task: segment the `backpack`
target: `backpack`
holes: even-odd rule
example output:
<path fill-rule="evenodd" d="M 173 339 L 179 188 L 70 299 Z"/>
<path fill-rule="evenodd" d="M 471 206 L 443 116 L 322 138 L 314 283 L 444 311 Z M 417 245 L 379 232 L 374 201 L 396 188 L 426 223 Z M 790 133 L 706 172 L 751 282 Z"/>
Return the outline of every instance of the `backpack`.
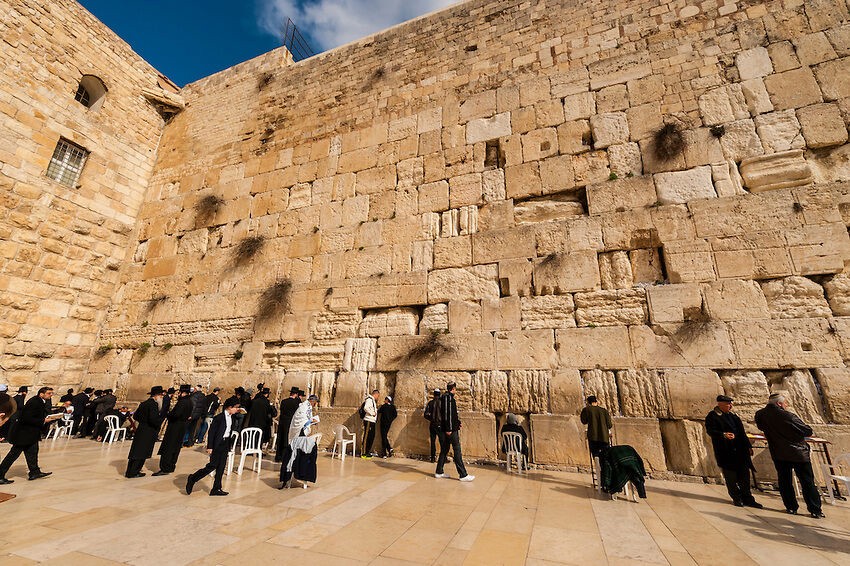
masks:
<path fill-rule="evenodd" d="M 433 410 L 436 400 L 432 400 L 427 403 L 424 413 L 423 417 L 430 422 L 434 422 L 433 415 Z"/>
<path fill-rule="evenodd" d="M 358 409 L 358 414 L 361 420 L 365 418 L 366 414 L 365 408 L 365 404 L 366 400 L 364 398 L 364 401 L 363 401 Z"/>

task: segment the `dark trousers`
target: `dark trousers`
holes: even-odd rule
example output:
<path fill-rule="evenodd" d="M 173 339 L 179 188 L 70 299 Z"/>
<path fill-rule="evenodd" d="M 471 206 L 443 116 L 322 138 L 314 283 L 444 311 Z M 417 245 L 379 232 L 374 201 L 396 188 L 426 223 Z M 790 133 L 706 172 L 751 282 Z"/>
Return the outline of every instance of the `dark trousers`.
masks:
<path fill-rule="evenodd" d="M 362 450 L 361 454 L 365 456 L 371 453 L 374 440 L 375 436 L 375 422 L 364 421 L 364 442 L 362 446 Z"/>
<path fill-rule="evenodd" d="M 214 451 L 210 456 L 210 460 L 208 464 L 190 475 L 189 478 L 192 483 L 196 483 L 211 473 L 215 472 L 212 491 L 221 490 L 223 475 L 226 467 L 227 457 L 227 448 L 226 447 Z"/>
<path fill-rule="evenodd" d="M 160 457 L 160 471 L 164 472 L 171 473 L 175 471 L 180 451 L 179 449 L 176 450 L 162 453 Z"/>
<path fill-rule="evenodd" d="M 145 459 L 128 459 L 128 465 L 125 473 L 125 477 L 132 477 L 140 473 L 145 463 Z"/>
<path fill-rule="evenodd" d="M 38 454 L 39 448 L 37 442 L 29 445 L 13 445 L 0 465 L 0 478 L 4 477 L 13 463 L 15 462 L 22 453 L 24 453 L 30 476 L 37 474 L 41 471 L 38 464 Z"/>
<path fill-rule="evenodd" d="M 453 449 L 453 459 L 460 478 L 466 477 L 467 473 L 462 460 L 461 444 L 458 430 L 449 435 L 442 433 L 439 435 L 441 448 L 436 469 L 436 474 L 442 474 L 444 470 L 444 466 L 447 458 L 449 447 Z"/>
<path fill-rule="evenodd" d="M 388 438 L 389 427 L 385 427 L 381 426 L 380 430 L 383 450 L 383 454 L 389 456 L 392 451 L 392 446 L 391 448 L 390 442 Z"/>
<path fill-rule="evenodd" d="M 755 501 L 752 495 L 751 490 L 749 472 L 749 467 L 746 463 L 735 469 L 722 468 L 721 470 L 729 495 L 733 501 L 749 504 Z"/>
<path fill-rule="evenodd" d="M 610 442 L 588 440 L 589 450 L 593 457 L 600 457 L 602 453 L 610 447 Z"/>
<path fill-rule="evenodd" d="M 186 432 L 183 439 L 183 444 L 189 446 L 194 445 L 196 435 L 202 419 L 200 417 L 196 418 L 193 418 L 189 421 Z"/>
<path fill-rule="evenodd" d="M 436 446 L 440 433 L 440 429 L 433 427 L 429 427 L 430 445 L 430 458 L 431 462 L 436 462 Z"/>
<path fill-rule="evenodd" d="M 778 475 L 778 485 L 781 496 L 786 509 L 795 511 L 799 508 L 793 484 L 792 473 L 796 474 L 800 484 L 803 498 L 810 513 L 821 513 L 821 501 L 819 489 L 815 484 L 812 466 L 810 462 L 794 462 L 774 460 L 774 464 Z"/>
<path fill-rule="evenodd" d="M 73 426 L 72 433 L 77 435 L 80 431 L 80 428 L 82 423 L 83 417 L 82 413 L 78 414 L 75 411 L 73 418 Z"/>

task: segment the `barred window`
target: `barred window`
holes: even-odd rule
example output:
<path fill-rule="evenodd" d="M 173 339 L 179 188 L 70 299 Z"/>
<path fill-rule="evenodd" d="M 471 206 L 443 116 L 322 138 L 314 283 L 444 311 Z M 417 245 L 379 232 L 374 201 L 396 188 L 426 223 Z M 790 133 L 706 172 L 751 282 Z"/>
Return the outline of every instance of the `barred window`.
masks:
<path fill-rule="evenodd" d="M 86 149 L 71 142 L 62 137 L 57 144 L 46 173 L 48 177 L 58 182 L 71 187 L 75 187 L 79 178 L 86 159 L 89 153 Z"/>
<path fill-rule="evenodd" d="M 75 95 L 75 100 L 79 102 L 88 108 L 90 105 L 90 97 L 89 93 L 84 86 L 80 84 Z"/>

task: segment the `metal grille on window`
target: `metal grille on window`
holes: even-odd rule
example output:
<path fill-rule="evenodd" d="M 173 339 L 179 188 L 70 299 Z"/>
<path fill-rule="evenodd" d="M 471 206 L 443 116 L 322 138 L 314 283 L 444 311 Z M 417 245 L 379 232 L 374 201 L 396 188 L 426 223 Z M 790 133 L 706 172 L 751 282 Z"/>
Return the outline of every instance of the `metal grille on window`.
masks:
<path fill-rule="evenodd" d="M 48 177 L 67 186 L 74 187 L 77 183 L 82 169 L 89 152 L 83 148 L 61 138 L 55 149 L 46 173 Z"/>
<path fill-rule="evenodd" d="M 88 108 L 90 105 L 90 97 L 89 93 L 85 87 L 81 84 L 80 84 L 75 95 L 75 100 L 79 102 L 83 105 Z"/>

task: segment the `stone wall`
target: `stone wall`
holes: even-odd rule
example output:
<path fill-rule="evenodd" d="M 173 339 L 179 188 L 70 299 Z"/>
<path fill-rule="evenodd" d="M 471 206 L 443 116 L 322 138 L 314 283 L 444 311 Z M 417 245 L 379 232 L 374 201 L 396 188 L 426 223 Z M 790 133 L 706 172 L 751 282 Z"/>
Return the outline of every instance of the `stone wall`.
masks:
<path fill-rule="evenodd" d="M 846 449 L 850 401 L 850 284 L 844 270 L 850 255 L 850 144 L 850 30 L 847 4 L 838 0 L 752 2 L 662 2 L 474 0 L 293 65 L 283 50 L 270 53 L 183 88 L 187 108 L 166 125 L 149 191 L 137 220 L 133 256 L 120 268 L 121 282 L 91 360 L 85 383 L 118 386 L 123 396 L 136 401 L 153 385 L 186 382 L 225 387 L 270 385 L 276 398 L 294 384 L 317 392 L 330 423 L 350 422 L 365 392 L 375 387 L 394 395 L 399 406 L 398 451 L 423 454 L 425 443 L 421 410 L 431 389 L 456 380 L 465 421 L 465 451 L 476 457 L 495 457 L 497 425 L 509 410 L 522 415 L 531 433 L 533 459 L 542 464 L 583 466 L 588 461 L 577 416 L 584 396 L 595 393 L 617 417 L 616 440 L 636 445 L 654 471 L 717 475 L 700 421 L 721 391 L 734 396 L 747 420 L 773 390 L 788 391 L 793 409 Z"/>
<path fill-rule="evenodd" d="M 175 88 L 102 24 L 73 1 L 0 0 L 0 141 L 0 381 L 16 385 L 72 386 L 81 384 L 109 304 L 119 284 L 119 268 L 137 242 L 132 233 L 149 182 L 164 121 L 157 109 L 142 95 L 145 90 L 178 99 L 157 85 Z M 92 152 L 75 186 L 66 186 L 44 176 L 60 136 Z M 99 104 L 89 109 L 74 98 L 83 75 L 94 75 L 104 82 L 107 92 Z"/>

